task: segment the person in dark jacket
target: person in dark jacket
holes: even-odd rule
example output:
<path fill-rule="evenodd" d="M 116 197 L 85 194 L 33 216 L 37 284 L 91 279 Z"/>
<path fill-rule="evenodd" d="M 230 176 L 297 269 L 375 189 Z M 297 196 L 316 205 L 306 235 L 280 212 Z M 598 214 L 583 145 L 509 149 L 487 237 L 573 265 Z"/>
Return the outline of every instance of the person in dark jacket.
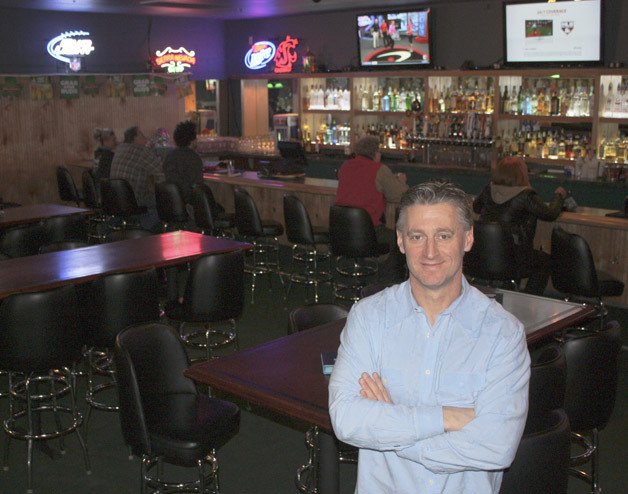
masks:
<path fill-rule="evenodd" d="M 474 211 L 479 214 L 482 221 L 499 222 L 513 235 L 516 251 L 517 263 L 521 275 L 528 278 L 525 291 L 529 293 L 542 294 L 545 289 L 550 275 L 550 254 L 534 249 L 533 244 L 537 221 L 555 221 L 562 210 L 564 200 L 568 194 L 562 186 L 557 188 L 550 203 L 546 204 L 531 186 L 529 180 L 527 166 L 521 157 L 506 157 L 497 164 L 492 173 L 491 183 L 486 186 L 476 198 L 473 204 Z"/>
<path fill-rule="evenodd" d="M 163 167 L 166 181 L 177 184 L 183 196 L 185 202 L 189 204 L 191 200 L 192 188 L 194 184 L 199 184 L 203 182 L 203 166 L 202 159 L 193 148 L 193 144 L 197 139 L 196 126 L 192 121 L 186 121 L 178 124 L 175 129 L 173 135 L 174 140 L 177 147 L 168 154 L 164 160 Z"/>

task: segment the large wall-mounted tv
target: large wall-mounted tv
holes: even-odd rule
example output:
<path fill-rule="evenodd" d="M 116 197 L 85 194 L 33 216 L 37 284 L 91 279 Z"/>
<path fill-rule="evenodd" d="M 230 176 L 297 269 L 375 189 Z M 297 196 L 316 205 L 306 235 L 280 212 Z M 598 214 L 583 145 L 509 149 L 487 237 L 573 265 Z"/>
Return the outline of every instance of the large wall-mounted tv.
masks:
<path fill-rule="evenodd" d="M 432 66 L 432 58 L 430 38 L 430 8 L 418 10 L 394 10 L 357 16 L 357 28 L 360 66 L 364 68 L 387 68 L 391 67 L 406 68 L 419 66 L 428 67 Z"/>
<path fill-rule="evenodd" d="M 603 63 L 602 0 L 568 0 L 550 3 L 544 2 L 510 3 L 504 4 L 504 21 L 505 63 L 509 65 L 520 65 L 524 64 L 537 65 L 549 64 L 560 65 L 593 65 Z"/>

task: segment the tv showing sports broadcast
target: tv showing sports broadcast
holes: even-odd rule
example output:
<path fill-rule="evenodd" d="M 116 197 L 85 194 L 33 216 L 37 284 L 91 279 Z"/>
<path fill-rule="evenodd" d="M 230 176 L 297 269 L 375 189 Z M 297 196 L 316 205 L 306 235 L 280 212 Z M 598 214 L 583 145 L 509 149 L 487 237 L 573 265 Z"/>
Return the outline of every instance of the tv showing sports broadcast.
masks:
<path fill-rule="evenodd" d="M 367 68 L 390 67 L 408 68 L 414 66 L 423 66 L 428 67 L 432 65 L 430 38 L 430 8 L 421 10 L 407 11 L 395 11 L 371 14 L 357 15 L 357 25 L 360 66 Z"/>
<path fill-rule="evenodd" d="M 569 1 L 504 4 L 505 34 L 505 60 L 507 64 L 594 64 L 603 62 L 602 51 L 602 9 L 601 0 L 589 0 Z"/>

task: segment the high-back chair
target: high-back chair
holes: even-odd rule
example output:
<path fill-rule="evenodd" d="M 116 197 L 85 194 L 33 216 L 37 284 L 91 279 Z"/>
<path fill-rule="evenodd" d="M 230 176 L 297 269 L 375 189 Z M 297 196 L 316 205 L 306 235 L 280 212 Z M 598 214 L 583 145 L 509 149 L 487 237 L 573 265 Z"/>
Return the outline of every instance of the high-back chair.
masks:
<path fill-rule="evenodd" d="M 474 221 L 474 242 L 471 250 L 465 253 L 463 261 L 463 273 L 474 283 L 483 285 L 508 288 L 518 290 L 521 278 L 516 262 L 514 241 L 510 233 L 509 234 L 499 222 Z"/>
<path fill-rule="evenodd" d="M 109 217 L 103 213 L 101 205 L 100 190 L 95 178 L 93 170 L 89 169 L 83 171 L 82 176 L 82 182 L 84 201 L 86 206 L 94 210 L 94 213 L 88 217 L 89 224 L 88 235 L 88 239 L 97 242 L 102 242 L 105 236 L 104 227 L 109 220 Z"/>
<path fill-rule="evenodd" d="M 569 421 L 565 412 L 561 408 L 550 412 L 538 426 L 536 430 L 524 434 L 519 445 L 512 465 L 504 472 L 500 494 L 563 493 L 567 492 L 570 443 L 569 438 L 570 434 Z"/>
<path fill-rule="evenodd" d="M 205 349 L 207 359 L 211 358 L 214 349 L 233 343 L 237 351 L 239 344 L 236 325 L 236 319 L 242 314 L 244 306 L 244 254 L 241 250 L 229 253 L 209 255 L 198 258 L 191 265 L 182 302 L 174 301 L 167 305 L 165 313 L 170 320 L 178 322 L 181 335 L 186 344 L 192 347 Z M 187 332 L 183 329 L 186 324 L 199 324 L 203 326 L 202 330 Z M 227 329 L 219 328 L 224 322 L 228 325 Z"/>
<path fill-rule="evenodd" d="M 603 297 L 616 296 L 622 295 L 624 288 L 624 283 L 608 273 L 596 269 L 592 254 L 588 244 L 584 238 L 579 235 L 567 232 L 558 226 L 552 229 L 551 246 L 551 273 L 552 285 L 568 299 L 579 298 L 592 302 L 597 307 L 601 322 L 606 312 L 603 302 Z"/>
<path fill-rule="evenodd" d="M 35 223 L 11 228 L 0 231 L 0 251 L 11 258 L 20 257 L 38 254 L 41 247 L 46 244 L 48 239 L 45 227 L 42 223 Z"/>
<path fill-rule="evenodd" d="M 147 212 L 147 208 L 143 206 L 138 205 L 134 191 L 128 181 L 124 179 L 111 179 L 101 179 L 100 184 L 102 209 L 104 213 L 119 221 L 121 228 L 129 227 L 129 222 L 134 215 L 143 214 Z"/>
<path fill-rule="evenodd" d="M 89 363 L 88 368 L 86 399 L 89 406 L 85 422 L 87 430 L 92 410 L 117 411 L 119 405 L 102 393 L 116 386 L 115 373 L 112 363 L 112 356 L 116 337 L 124 328 L 138 324 L 156 321 L 160 318 L 159 305 L 159 289 L 156 269 L 124 273 L 116 273 L 104 276 L 91 283 L 81 285 L 77 288 L 81 305 L 82 324 L 85 329 Z"/>
<path fill-rule="evenodd" d="M 211 189 L 208 185 L 204 184 L 195 184 L 192 189 L 191 204 L 193 209 L 195 224 L 204 234 L 217 235 L 224 235 L 227 229 L 228 230 L 234 227 L 234 215 L 229 215 L 225 213 L 224 208 L 217 203 Z"/>
<path fill-rule="evenodd" d="M 87 449 L 80 430 L 84 418 L 76 406 L 74 365 L 81 357 L 85 340 L 83 328 L 79 321 L 77 294 L 73 286 L 65 286 L 46 291 L 10 295 L 0 303 L 0 360 L 3 370 L 9 371 L 9 397 L 8 416 L 4 421 L 4 430 L 8 436 L 5 445 L 5 463 L 8 459 L 11 438 L 27 442 L 27 487 L 30 493 L 33 487 L 33 444 L 75 434 L 81 446 L 87 472 L 91 470 Z M 64 446 L 62 441 L 61 449 L 64 453 Z"/>
<path fill-rule="evenodd" d="M 247 266 L 247 272 L 252 273 L 252 303 L 254 299 L 256 277 L 260 275 L 277 273 L 283 286 L 283 280 L 279 272 L 279 242 L 278 237 L 284 233 L 284 229 L 282 225 L 274 220 L 262 219 L 254 200 L 246 190 L 239 187 L 234 187 L 235 225 L 239 235 L 253 244 L 252 255 L 252 263 Z"/>
<path fill-rule="evenodd" d="M 361 208 L 332 205 L 329 214 L 329 222 L 330 242 L 332 254 L 336 257 L 336 271 L 342 275 L 350 277 L 351 281 L 349 285 L 334 283 L 334 297 L 341 299 L 357 301 L 360 297 L 360 291 L 364 284 L 364 277 L 375 274 L 379 271 L 376 258 L 389 252 L 388 245 L 378 243 L 373 223 L 367 211 Z"/>
<path fill-rule="evenodd" d="M 580 478 L 588 482 L 591 492 L 600 492 L 599 471 L 599 431 L 606 427 L 614 407 L 618 382 L 618 361 L 622 344 L 621 329 L 617 321 L 610 321 L 599 331 L 576 329 L 565 332 L 563 336 L 562 349 L 566 359 L 567 375 L 564 407 L 571 424 L 572 440 L 584 448 L 584 453 L 571 457 L 572 472 Z M 590 472 L 574 468 L 590 462 Z"/>
<path fill-rule="evenodd" d="M 162 227 L 163 231 L 170 231 L 180 229 L 184 229 L 189 218 L 186 208 L 186 205 L 178 185 L 166 182 L 160 182 L 155 185 L 155 189 L 156 207 L 159 218 L 162 223 Z"/>
<path fill-rule="evenodd" d="M 124 440 L 133 454 L 141 457 L 141 493 L 148 488 L 170 493 L 176 484 L 184 492 L 219 492 L 217 449 L 229 440 L 238 431 L 240 419 L 240 409 L 233 403 L 199 394 L 193 381 L 183 375 L 190 362 L 176 330 L 159 322 L 134 326 L 121 332 L 116 338 L 114 358 L 117 371 L 120 409 L 120 418 Z M 168 481 L 153 473 L 153 467 L 158 466 L 161 461 L 183 467 L 196 468 L 198 472 L 198 480 L 184 484 L 174 480 Z"/>
<path fill-rule="evenodd" d="M 302 283 L 314 286 L 314 301 L 318 303 L 318 284 L 325 281 L 329 281 L 331 277 L 330 270 L 330 256 L 329 251 L 321 251 L 318 247 L 323 246 L 329 247 L 330 239 L 328 228 L 312 226 L 308 212 L 300 199 L 294 195 L 284 195 L 283 200 L 284 220 L 287 239 L 293 244 L 292 251 L 290 273 L 290 284 L 287 289 L 288 294 L 293 283 Z M 319 266 L 322 261 L 327 261 L 328 267 L 328 272 L 319 271 Z M 295 262 L 302 263 L 303 269 L 295 271 L 294 266 Z"/>
<path fill-rule="evenodd" d="M 83 200 L 82 196 L 78 189 L 74 180 L 68 169 L 64 166 L 58 166 L 56 170 L 56 176 L 59 196 L 62 201 L 72 202 L 76 203 L 79 208 Z"/>

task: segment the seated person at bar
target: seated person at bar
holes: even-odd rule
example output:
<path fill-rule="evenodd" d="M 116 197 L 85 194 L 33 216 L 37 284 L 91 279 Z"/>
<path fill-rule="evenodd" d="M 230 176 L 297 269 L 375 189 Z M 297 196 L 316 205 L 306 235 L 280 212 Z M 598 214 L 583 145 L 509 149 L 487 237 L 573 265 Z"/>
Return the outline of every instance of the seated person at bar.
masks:
<path fill-rule="evenodd" d="M 163 169 L 166 181 L 177 184 L 181 192 L 186 203 L 191 203 L 192 188 L 194 184 L 199 184 L 203 182 L 203 164 L 201 158 L 193 148 L 197 138 L 196 125 L 190 121 L 186 121 L 178 124 L 175 129 L 173 135 L 174 140 L 177 147 L 168 153 L 165 158 L 163 165 Z"/>
<path fill-rule="evenodd" d="M 499 162 L 492 172 L 492 180 L 481 192 L 474 201 L 473 208 L 483 221 L 499 222 L 511 232 L 515 243 L 517 265 L 523 278 L 528 278 L 525 291 L 534 294 L 543 294 L 550 275 L 550 254 L 534 249 L 533 245 L 536 229 L 537 219 L 545 221 L 557 220 L 568 192 L 562 187 L 556 188 L 554 195 L 548 206 L 530 185 L 527 166 L 521 157 L 506 157 Z"/>
<path fill-rule="evenodd" d="M 116 136 L 113 130 L 109 128 L 96 128 L 93 132 L 94 139 L 99 143 L 99 147 L 94 152 L 94 159 L 96 164 L 95 171 L 95 176 L 96 182 L 98 185 L 100 179 L 110 177 L 111 164 L 114 156 L 114 152 L 118 143 Z"/>
<path fill-rule="evenodd" d="M 356 142 L 354 149 L 354 156 L 343 163 L 338 172 L 338 184 L 336 200 L 337 205 L 363 208 L 368 212 L 375 227 L 378 242 L 389 245 L 391 252 L 380 268 L 380 274 L 389 281 L 400 281 L 405 278 L 405 261 L 398 249 L 395 232 L 385 226 L 384 217 L 387 203 L 398 203 L 403 193 L 408 190 L 407 179 L 405 173 L 394 174 L 388 166 L 380 162 L 381 154 L 379 147 L 379 139 L 374 136 L 365 136 Z"/>
<path fill-rule="evenodd" d="M 148 141 L 137 125 L 124 130 L 124 143 L 118 145 L 111 166 L 110 178 L 121 178 L 127 180 L 133 189 L 138 205 L 147 207 L 149 212 L 138 218 L 142 227 L 148 229 L 153 230 L 158 226 L 159 220 L 156 209 L 154 186 L 154 176 L 162 172 L 161 162 L 153 150 L 147 147 Z"/>
<path fill-rule="evenodd" d="M 421 492 L 448 494 L 499 492 L 503 470 L 511 464 L 523 432 L 527 414 L 530 362 L 523 326 L 516 318 L 467 282 L 462 273 L 462 257 L 473 245 L 473 222 L 470 197 L 458 187 L 446 182 L 427 182 L 411 188 L 401 200 L 397 231 L 399 247 L 406 257 L 410 275 L 409 280 L 361 300 L 352 307 L 342 333 L 340 346 L 329 384 L 329 410 L 334 431 L 338 439 L 360 448 L 356 492 L 410 494 Z"/>

